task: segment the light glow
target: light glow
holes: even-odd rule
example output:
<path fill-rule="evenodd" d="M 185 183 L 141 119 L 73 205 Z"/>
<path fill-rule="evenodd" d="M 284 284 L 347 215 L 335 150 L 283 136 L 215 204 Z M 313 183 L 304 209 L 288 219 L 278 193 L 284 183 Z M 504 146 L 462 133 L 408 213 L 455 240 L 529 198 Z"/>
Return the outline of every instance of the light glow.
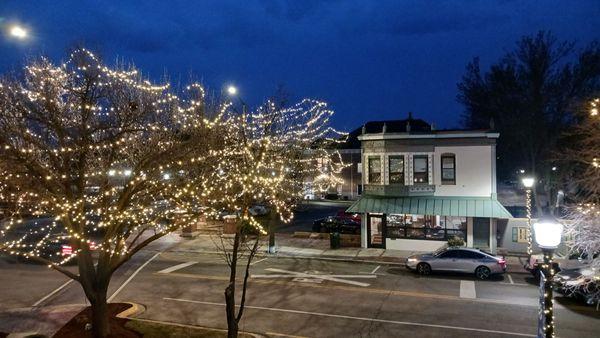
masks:
<path fill-rule="evenodd" d="M 560 222 L 546 221 L 543 221 L 533 224 L 534 233 L 536 242 L 540 248 L 547 249 L 556 249 L 559 245 L 562 238 L 563 226 Z"/>

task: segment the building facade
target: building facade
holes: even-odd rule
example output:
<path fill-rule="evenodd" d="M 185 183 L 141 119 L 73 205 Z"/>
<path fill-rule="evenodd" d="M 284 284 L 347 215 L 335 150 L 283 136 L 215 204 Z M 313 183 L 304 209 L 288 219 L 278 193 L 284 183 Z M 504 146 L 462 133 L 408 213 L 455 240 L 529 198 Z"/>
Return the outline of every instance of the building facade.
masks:
<path fill-rule="evenodd" d="M 437 131 L 425 128 L 413 130 L 410 120 L 405 123 L 403 131 L 389 129 L 385 123 L 380 127 L 363 127 L 363 133 L 357 138 L 361 142 L 362 196 L 347 211 L 362 214 L 361 242 L 363 247 L 368 247 L 417 251 L 432 251 L 444 245 L 450 237 L 462 238 L 468 247 L 475 247 L 495 252 L 497 248 L 497 220 L 511 218 L 510 213 L 497 201 L 496 180 L 496 144 L 499 134 L 486 131 Z"/>

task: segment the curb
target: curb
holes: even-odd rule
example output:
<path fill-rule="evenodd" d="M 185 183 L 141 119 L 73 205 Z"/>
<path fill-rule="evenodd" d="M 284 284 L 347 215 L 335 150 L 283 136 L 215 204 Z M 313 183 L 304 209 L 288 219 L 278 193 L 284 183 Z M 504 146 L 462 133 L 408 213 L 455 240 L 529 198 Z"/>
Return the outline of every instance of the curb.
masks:
<path fill-rule="evenodd" d="M 135 303 L 131 302 L 122 302 L 131 305 L 131 307 L 117 314 L 116 317 L 120 318 L 129 319 L 134 319 L 129 317 L 140 314 L 146 311 L 146 307 L 140 304 Z"/>
<path fill-rule="evenodd" d="M 133 321 L 137 321 L 146 322 L 165 325 L 182 327 L 196 329 L 201 329 L 209 331 L 228 333 L 226 329 L 221 329 L 209 327 L 194 325 L 177 323 L 173 322 L 153 320 L 149 319 L 135 318 L 126 318 Z M 249 332 L 239 330 L 239 334 L 240 333 L 251 336 L 257 338 L 264 338 L 268 336 L 260 334 Z"/>

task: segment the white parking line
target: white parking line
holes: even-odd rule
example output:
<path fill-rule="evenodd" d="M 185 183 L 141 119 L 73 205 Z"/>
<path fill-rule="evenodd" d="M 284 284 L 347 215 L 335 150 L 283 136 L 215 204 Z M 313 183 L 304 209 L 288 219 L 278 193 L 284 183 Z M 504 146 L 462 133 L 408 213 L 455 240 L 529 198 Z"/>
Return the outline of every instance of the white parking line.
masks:
<path fill-rule="evenodd" d="M 346 284 L 354 285 L 364 287 L 370 286 L 370 284 L 344 279 L 342 278 L 376 278 L 376 275 L 341 275 L 319 274 L 314 274 L 280 269 L 272 268 L 267 268 L 266 271 L 277 272 L 281 274 L 265 275 L 251 275 L 251 278 L 292 278 L 299 277 L 315 279 L 324 280 Z"/>
<path fill-rule="evenodd" d="M 67 286 L 72 282 L 73 282 L 73 279 L 69 279 L 69 280 L 53 291 L 33 304 L 32 307 L 36 307 L 38 306 L 51 297 L 63 289 Z"/>
<path fill-rule="evenodd" d="M 514 282 L 511 275 L 509 274 L 507 274 L 507 276 L 509 280 L 510 284 L 514 284 Z"/>
<path fill-rule="evenodd" d="M 358 317 L 343 315 L 304 311 L 278 308 L 265 307 L 245 305 L 245 308 L 251 309 L 280 312 L 319 316 L 324 317 L 348 319 L 382 323 L 433 328 L 457 330 L 475 332 L 480 332 L 527 337 L 536 337 L 536 335 L 523 333 L 493 330 L 455 326 L 432 324 L 413 322 L 388 320 L 364 317 Z M 169 298 L 165 296 L 164 300 L 168 300 L 180 302 L 194 303 L 198 304 L 218 306 L 225 306 L 225 303 L 219 303 L 199 301 L 184 299 Z"/>
<path fill-rule="evenodd" d="M 197 261 L 192 261 L 184 263 L 183 263 L 167 268 L 157 272 L 157 273 L 166 274 L 176 271 L 181 269 L 198 263 Z"/>
<path fill-rule="evenodd" d="M 111 302 L 122 290 L 144 267 L 161 254 L 161 252 L 158 252 L 143 264 L 136 270 L 134 272 L 118 289 L 114 292 L 110 298 L 108 298 L 107 302 Z"/>
<path fill-rule="evenodd" d="M 461 280 L 460 283 L 460 298 L 464 298 L 475 299 L 476 297 L 475 283 L 476 282 L 472 281 Z"/>
<path fill-rule="evenodd" d="M 377 270 L 382 266 L 378 265 L 375 269 L 374 267 L 374 270 L 372 270 L 371 274 L 375 274 Z"/>
<path fill-rule="evenodd" d="M 269 258 L 267 257 L 253 262 L 250 264 L 251 266 L 266 260 Z"/>

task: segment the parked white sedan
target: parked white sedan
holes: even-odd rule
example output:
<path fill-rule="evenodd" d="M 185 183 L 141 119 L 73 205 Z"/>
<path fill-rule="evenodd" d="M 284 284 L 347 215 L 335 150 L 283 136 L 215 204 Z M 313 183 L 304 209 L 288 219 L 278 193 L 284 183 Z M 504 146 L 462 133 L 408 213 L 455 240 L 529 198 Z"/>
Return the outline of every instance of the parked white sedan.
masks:
<path fill-rule="evenodd" d="M 407 258 L 406 267 L 423 275 L 427 275 L 434 271 L 445 271 L 467 273 L 474 273 L 478 279 L 486 279 L 495 274 L 501 274 L 506 272 L 506 263 L 505 259 L 477 249 L 465 248 L 443 248 L 435 252 L 418 255 L 414 255 Z"/>

